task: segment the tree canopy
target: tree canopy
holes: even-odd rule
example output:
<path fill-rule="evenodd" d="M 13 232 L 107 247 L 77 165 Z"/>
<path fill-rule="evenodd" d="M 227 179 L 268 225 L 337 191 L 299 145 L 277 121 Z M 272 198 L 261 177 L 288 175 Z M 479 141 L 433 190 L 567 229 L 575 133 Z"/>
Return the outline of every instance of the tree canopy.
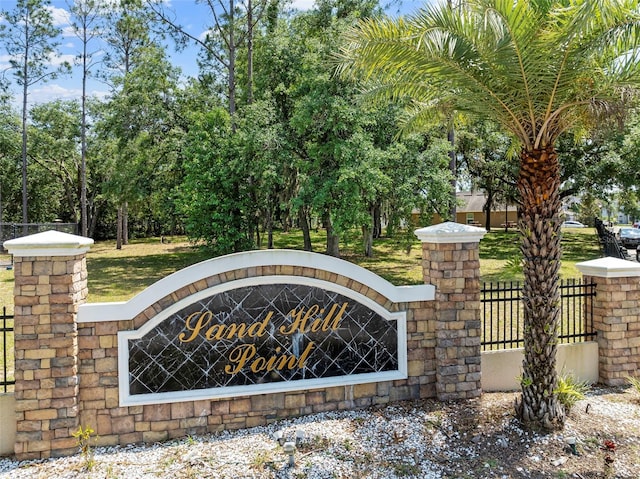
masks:
<path fill-rule="evenodd" d="M 511 153 L 521 145 L 548 145 L 552 133 L 571 127 L 558 145 L 563 196 L 591 189 L 596 198 L 607 198 L 615 187 L 634 192 L 632 124 L 619 134 L 592 132 L 592 125 L 602 125 L 600 114 L 618 106 L 612 100 L 630 98 L 632 56 L 621 57 L 612 69 L 593 68 L 607 53 L 599 48 L 594 2 L 453 2 L 451 9 L 430 6 L 396 22 L 386 16 L 384 5 L 372 0 L 323 0 L 307 11 L 293 12 L 282 2 L 252 1 L 250 13 L 236 1 L 199 3 L 209 36 L 197 35 L 174 20 L 181 17 L 165 2 L 120 0 L 107 12 L 90 0 L 77 2 L 68 24 L 83 41 L 79 44 L 78 97 L 80 110 L 66 101 L 37 106 L 29 100 L 24 110 L 3 94 L 2 204 L 5 221 L 20 221 L 16 193 L 25 192 L 32 220 L 83 220 L 83 232 L 96 238 L 117 237 L 122 243 L 130 235 L 187 233 L 191 239 L 220 253 L 272 243 L 273 230 L 299 227 L 305 231 L 305 248 L 311 248 L 310 230 L 317 227 L 328 233 L 325 250 L 337 255 L 346 232 L 355 229 L 362 233 L 362 254 L 372 254 L 371 242 L 380 235 L 396 233 L 420 212 L 423 225 L 435 212 L 444 215 L 452 209 L 452 174 L 444 158 L 451 148 L 445 141 L 455 118 L 457 174 L 498 202 L 512 194 L 520 162 L 502 154 L 507 143 Z M 410 46 L 394 44 L 393 64 L 378 68 L 364 97 L 357 79 L 334 75 L 336 56 L 347 30 L 360 21 L 364 25 L 389 25 L 420 40 Z M 195 75 L 187 76 L 172 65 L 171 48 L 182 49 L 189 44 L 200 49 Z M 219 218 L 236 226 L 228 228 L 205 216 L 207 202 L 215 198 L 223 203 L 233 197 L 239 206 Z M 218 172 L 210 173 L 212 156 L 205 161 L 192 141 L 203 136 L 216 145 Z M 448 52 L 449 65 L 425 64 L 416 70 L 407 67 L 409 59 L 424 62 L 439 45 Z M 107 96 L 88 99 L 85 82 L 89 77 L 102 79 L 110 90 Z M 627 16 L 627 23 L 606 46 L 612 52 L 633 35 L 633 16 Z M 232 190 L 211 188 L 207 199 L 195 190 L 210 175 L 221 178 Z M 63 38 L 56 27 L 41 42 L 50 57 Z M 605 17 L 612 26 L 631 3 L 612 2 Z M 221 109 L 229 114 L 231 132 L 220 128 L 207 132 Z M 19 17 L 5 12 L 1 22 L 4 33 L 20 30 Z M 494 119 L 491 127 L 479 120 L 504 106 L 499 118 L 514 123 L 506 127 Z M 465 95 L 459 83 L 465 79 L 473 82 L 477 103 Z M 80 135 L 64 126 L 69 114 L 79 115 Z M 20 51 L 9 40 L 2 45 L 18 67 Z M 560 24 L 573 36 L 564 49 L 557 31 Z M 421 37 L 420 29 L 435 16 L 441 24 Z M 525 46 L 519 50 L 526 62 L 508 62 L 515 45 Z M 24 144 L 26 162 L 21 162 L 20 132 L 35 136 Z M 609 97 L 600 95 L 614 79 L 620 87 Z M 576 34 L 580 17 L 589 24 L 589 34 Z M 552 83 L 556 93 L 543 107 L 543 94 Z M 467 68 L 466 74 L 450 71 L 454 60 Z M 25 174 L 27 189 L 17 184 L 16 171 Z M 576 95 L 575 106 L 559 107 L 572 94 Z M 65 153 L 51 157 L 63 141 L 68 141 Z M 533 138 L 517 141 L 518 133 L 531 131 Z M 557 68 L 562 49 L 568 55 L 563 67 Z M 187 198 L 203 200 L 203 206 L 185 204 Z M 3 77 L 20 88 L 18 75 Z M 486 5 L 488 14 L 472 9 L 471 5 Z M 485 18 L 479 30 L 468 25 Z M 526 72 L 527 81 L 517 79 L 518 71 Z M 41 121 L 46 116 L 61 125 Z M 46 2 L 36 2 L 47 13 Z M 509 31 L 509 21 L 519 28 Z M 45 201 L 50 193 L 57 201 Z"/>

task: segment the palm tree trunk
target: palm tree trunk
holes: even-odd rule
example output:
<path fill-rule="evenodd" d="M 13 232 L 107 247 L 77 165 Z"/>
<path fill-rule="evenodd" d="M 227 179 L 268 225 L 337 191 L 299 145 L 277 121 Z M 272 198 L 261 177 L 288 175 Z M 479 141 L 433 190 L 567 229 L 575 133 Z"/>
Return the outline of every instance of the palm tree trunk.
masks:
<path fill-rule="evenodd" d="M 546 149 L 522 152 L 518 186 L 522 201 L 522 210 L 519 222 L 521 237 L 521 248 L 524 260 L 524 278 L 523 300 L 524 306 L 524 342 L 525 356 L 521 381 L 522 396 L 516 405 L 516 411 L 524 424 L 534 428 L 553 429 L 564 426 L 565 413 L 555 391 L 557 387 L 556 357 L 559 315 L 559 275 L 561 248 L 560 244 L 561 236 L 559 215 L 561 211 L 559 169 L 557 154 L 553 146 Z"/>

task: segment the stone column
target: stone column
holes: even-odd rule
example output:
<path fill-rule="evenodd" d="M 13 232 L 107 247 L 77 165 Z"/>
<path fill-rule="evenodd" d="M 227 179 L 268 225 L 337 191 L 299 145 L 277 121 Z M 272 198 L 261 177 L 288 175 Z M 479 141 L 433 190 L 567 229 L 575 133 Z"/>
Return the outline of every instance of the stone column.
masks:
<path fill-rule="evenodd" d="M 85 253 L 94 240 L 55 231 L 50 231 L 7 241 L 3 246 L 13 255 L 15 280 L 14 298 L 15 314 L 15 390 L 17 431 L 14 451 L 18 459 L 36 459 L 67 455 L 77 451 L 76 440 L 71 435 L 78 429 L 78 361 L 76 316 L 79 305 L 86 301 L 87 293 L 87 279 Z"/>
<path fill-rule="evenodd" d="M 415 234 L 422 241 L 423 275 L 425 283 L 434 285 L 436 289 L 434 306 L 436 326 L 436 395 L 439 400 L 455 400 L 473 398 L 481 395 L 481 361 L 480 338 L 481 323 L 479 241 L 487 233 L 484 229 L 456 223 L 448 222 L 416 230 Z"/>
<path fill-rule="evenodd" d="M 599 364 L 599 382 L 609 385 L 621 385 L 626 383 L 626 376 L 638 376 L 640 367 L 640 263 L 608 257 L 580 263 L 576 266 L 584 276 L 585 282 L 596 282 L 596 295 L 593 301 L 593 326 L 597 336 Z"/>

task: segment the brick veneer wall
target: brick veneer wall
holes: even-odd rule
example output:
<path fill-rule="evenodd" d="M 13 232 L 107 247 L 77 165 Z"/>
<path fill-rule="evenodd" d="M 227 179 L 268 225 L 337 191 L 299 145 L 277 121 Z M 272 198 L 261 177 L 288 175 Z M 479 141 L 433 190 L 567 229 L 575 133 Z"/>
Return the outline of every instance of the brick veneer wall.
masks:
<path fill-rule="evenodd" d="M 75 319 L 79 305 L 86 301 L 87 293 L 87 279 L 85 255 L 74 256 L 34 257 L 14 257 L 15 287 L 14 293 L 15 309 L 15 391 L 17 426 L 15 452 L 18 458 L 27 459 L 69 454 L 77 452 L 76 441 L 71 435 L 79 426 L 78 382 L 78 340 Z"/>
<path fill-rule="evenodd" d="M 636 376 L 640 367 L 640 277 L 636 276 L 626 277 L 597 277 L 585 276 L 585 282 L 596 282 L 596 295 L 593 301 L 593 313 L 594 329 L 597 333 L 597 337 L 599 353 L 599 381 L 608 385 L 619 385 L 626 384 L 626 376 Z"/>
<path fill-rule="evenodd" d="M 433 308 L 428 307 L 429 302 L 422 302 L 394 305 L 378 293 L 351 279 L 316 269 L 288 266 L 272 266 L 233 271 L 207 278 L 185 287 L 162 299 L 130 321 L 78 324 L 78 331 L 80 392 L 79 390 L 80 424 L 92 426 L 96 430 L 98 444 L 105 445 L 160 441 L 181 436 L 264 425 L 279 419 L 333 410 L 345 410 L 402 400 L 435 397 L 435 323 L 433 319 Z M 394 381 L 222 399 L 200 400 L 166 404 L 120 407 L 118 398 L 117 343 L 117 331 L 139 328 L 161 311 L 183 298 L 214 285 L 238 279 L 265 275 L 288 275 L 303 276 L 329 281 L 357 291 L 388 309 L 407 311 L 408 379 Z"/>
<path fill-rule="evenodd" d="M 436 285 L 435 301 L 429 306 L 435 308 L 436 350 L 436 391 L 438 400 L 456 400 L 478 397 L 481 393 L 481 349 L 480 332 L 481 328 L 479 243 L 475 242 L 461 243 L 432 243 L 424 242 L 422 246 L 423 260 L 423 274 L 425 283 Z"/>

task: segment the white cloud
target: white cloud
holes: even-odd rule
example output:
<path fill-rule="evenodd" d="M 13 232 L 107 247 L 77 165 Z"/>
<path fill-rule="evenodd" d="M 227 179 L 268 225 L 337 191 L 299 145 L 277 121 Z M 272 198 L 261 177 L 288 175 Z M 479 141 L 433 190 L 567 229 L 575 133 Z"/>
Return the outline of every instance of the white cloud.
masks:
<path fill-rule="evenodd" d="M 76 55 L 70 54 L 61 54 L 59 55 L 51 56 L 49 59 L 49 64 L 55 67 L 57 67 L 65 63 L 65 62 L 71 65 L 73 65 L 76 59 Z"/>
<path fill-rule="evenodd" d="M 293 0 L 291 6 L 293 8 L 297 10 L 303 11 L 310 10 L 314 6 L 315 0 Z"/>
<path fill-rule="evenodd" d="M 49 9 L 51 13 L 54 25 L 58 27 L 65 26 L 69 25 L 70 21 L 70 17 L 67 9 L 50 6 L 49 5 Z"/>
<path fill-rule="evenodd" d="M 81 97 L 81 90 L 74 88 L 68 88 L 56 83 L 48 83 L 36 88 L 31 88 L 29 95 L 29 103 L 32 104 L 45 103 L 59 99 L 66 100 L 77 99 Z"/>
<path fill-rule="evenodd" d="M 82 92 L 80 88 L 73 88 L 62 85 L 58 83 L 49 83 L 41 85 L 37 88 L 32 88 L 29 93 L 29 104 L 31 105 L 51 102 L 57 100 L 80 100 Z M 88 93 L 89 97 L 105 98 L 109 93 L 108 91 L 95 88 L 89 89 Z"/>

